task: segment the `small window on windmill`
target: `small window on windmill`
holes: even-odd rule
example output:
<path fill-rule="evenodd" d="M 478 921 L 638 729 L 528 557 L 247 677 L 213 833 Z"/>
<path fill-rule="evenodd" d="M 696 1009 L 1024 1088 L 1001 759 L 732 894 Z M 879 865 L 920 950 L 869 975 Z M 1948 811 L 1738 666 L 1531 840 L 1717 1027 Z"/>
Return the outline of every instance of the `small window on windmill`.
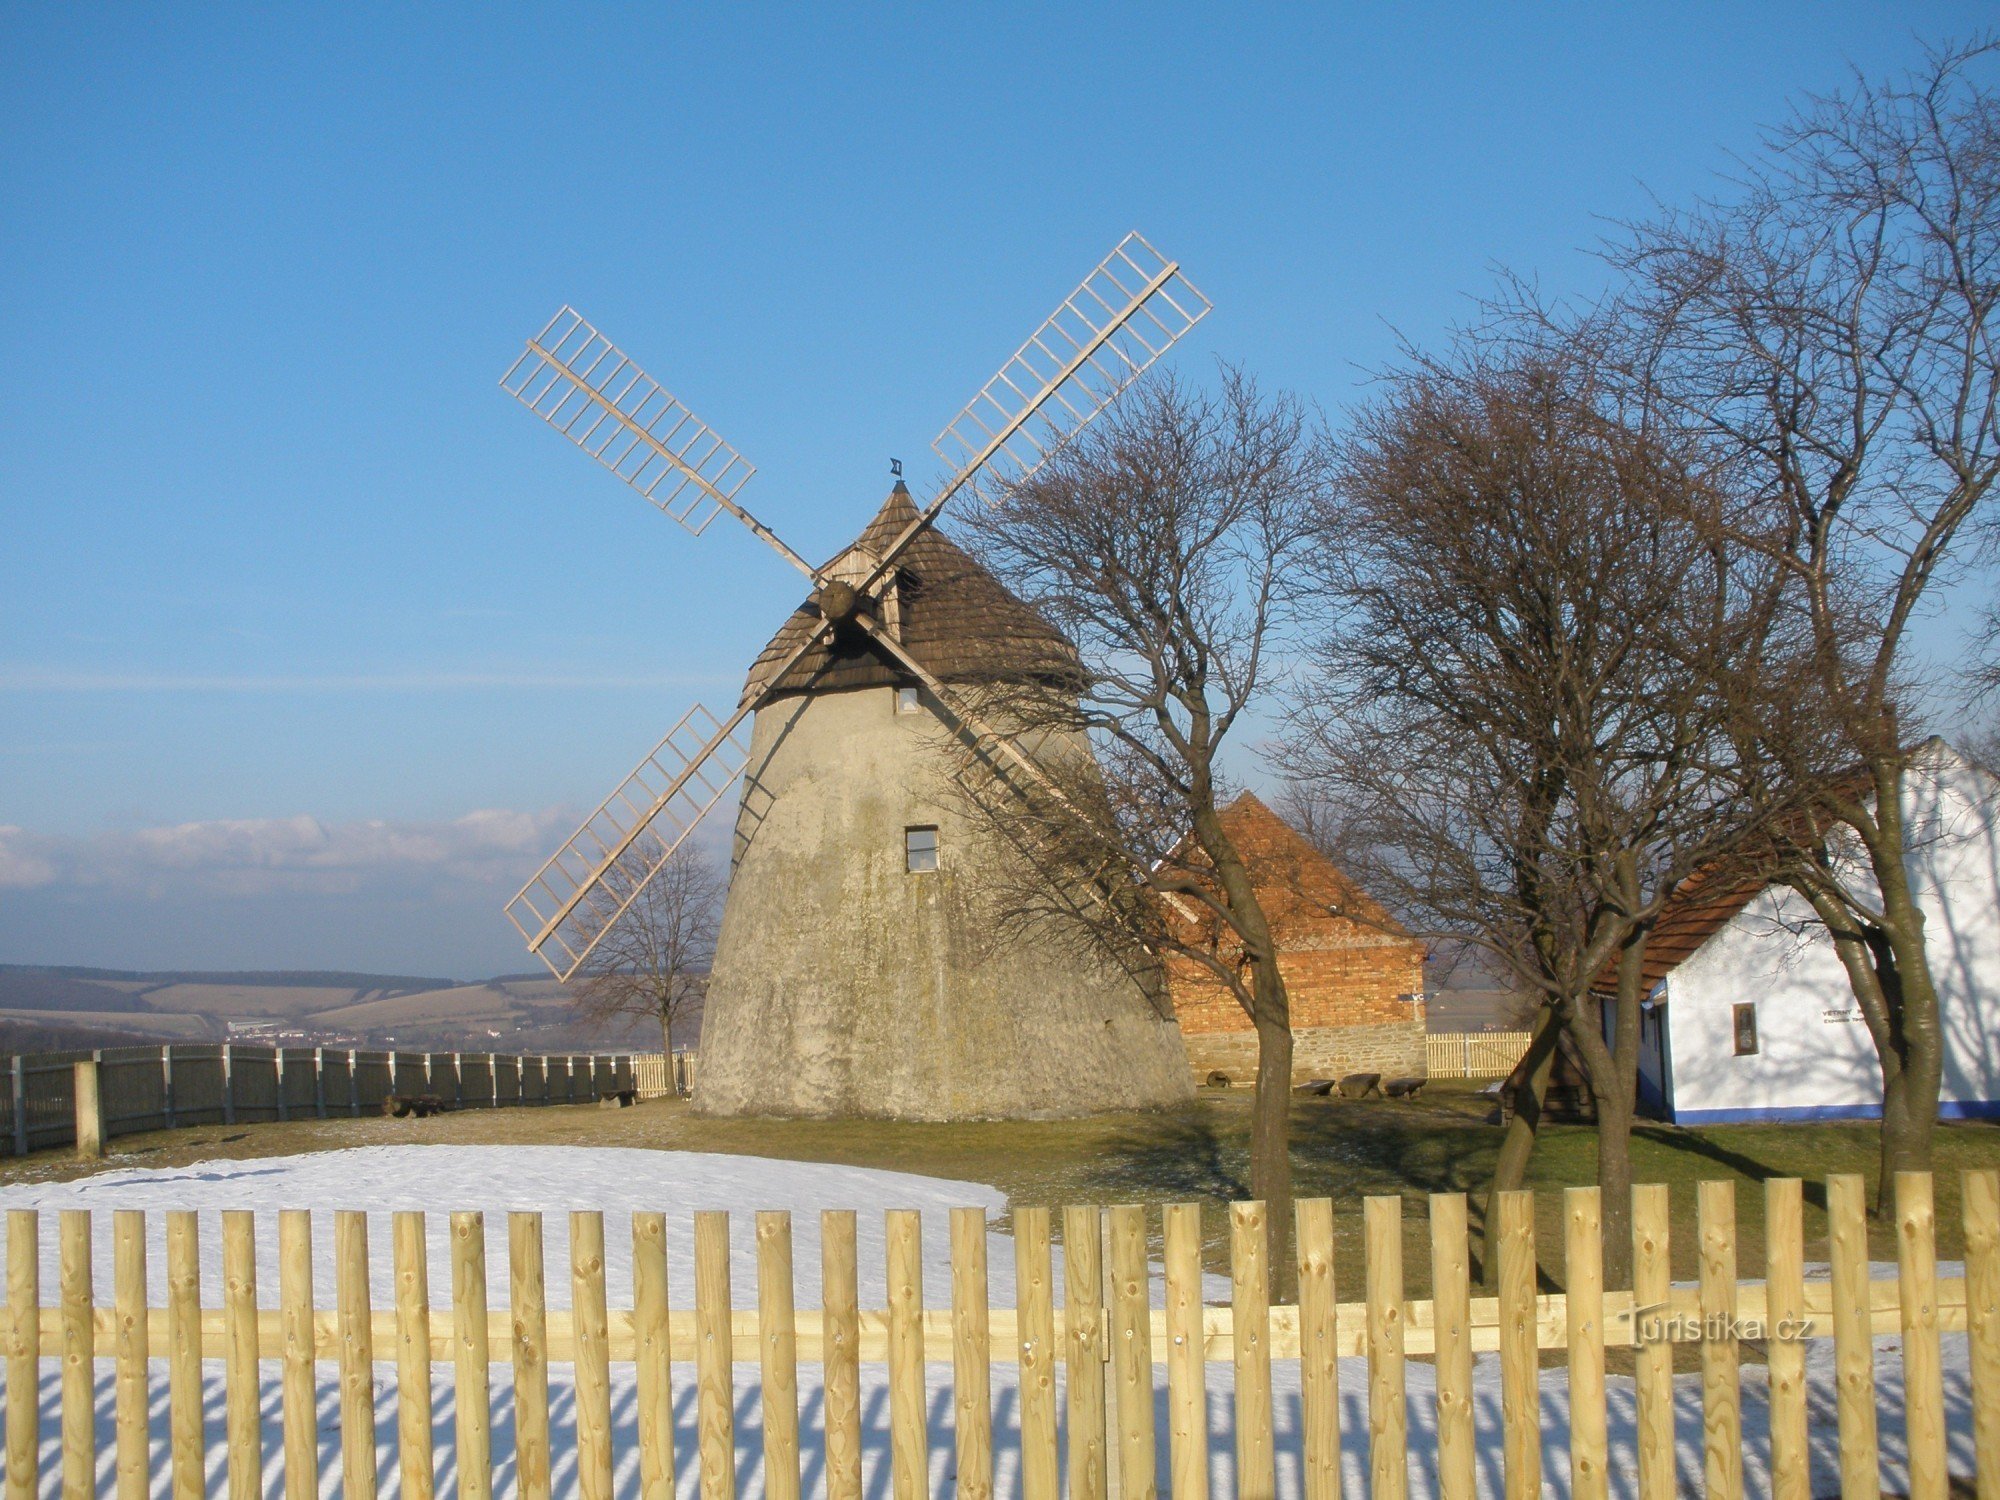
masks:
<path fill-rule="evenodd" d="M 1753 1055 L 1759 1053 L 1756 1013 L 1755 1005 L 1750 1002 L 1733 1005 L 1734 1053 L 1738 1056 Z"/>
<path fill-rule="evenodd" d="M 906 868 L 909 873 L 935 872 L 938 867 L 938 855 L 937 828 L 933 826 L 907 827 L 905 831 Z"/>
<path fill-rule="evenodd" d="M 917 714 L 920 710 L 919 688 L 913 685 L 897 687 L 895 701 L 895 711 L 899 714 Z"/>

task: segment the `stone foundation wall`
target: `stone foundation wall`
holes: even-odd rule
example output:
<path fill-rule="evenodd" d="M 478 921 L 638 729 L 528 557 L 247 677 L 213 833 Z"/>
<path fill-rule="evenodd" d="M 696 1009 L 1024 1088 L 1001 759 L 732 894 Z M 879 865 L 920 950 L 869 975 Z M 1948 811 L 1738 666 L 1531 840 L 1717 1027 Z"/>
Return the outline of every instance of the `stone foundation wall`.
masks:
<path fill-rule="evenodd" d="M 1384 1024 L 1294 1029 L 1293 1084 L 1300 1084 L 1312 1079 L 1336 1079 L 1357 1072 L 1378 1072 L 1385 1078 L 1426 1076 L 1426 1026 L 1419 1006 L 1413 1018 Z M 1255 1084 L 1258 1046 L 1253 1032 L 1245 1031 L 1183 1032 L 1195 1084 L 1204 1085 L 1212 1073 L 1224 1072 L 1235 1086 Z"/>

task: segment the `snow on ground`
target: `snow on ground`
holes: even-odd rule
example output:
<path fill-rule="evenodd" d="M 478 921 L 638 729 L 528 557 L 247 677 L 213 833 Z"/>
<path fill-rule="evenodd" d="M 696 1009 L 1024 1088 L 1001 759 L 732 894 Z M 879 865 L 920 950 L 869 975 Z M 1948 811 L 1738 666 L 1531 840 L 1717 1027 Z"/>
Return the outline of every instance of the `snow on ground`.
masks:
<path fill-rule="evenodd" d="M 609 1301 L 630 1306 L 629 1212 L 649 1208 L 668 1212 L 672 1302 L 691 1306 L 691 1213 L 704 1207 L 734 1208 L 732 1277 L 742 1304 L 754 1285 L 753 1208 L 792 1209 L 799 1306 L 818 1306 L 818 1209 L 857 1209 L 863 1306 L 882 1306 L 882 1209 L 924 1210 L 926 1302 L 944 1305 L 949 1284 L 945 1209 L 961 1205 L 1001 1211 L 1005 1197 L 992 1187 L 886 1171 L 746 1157 L 609 1148 L 396 1146 L 153 1171 L 121 1170 L 66 1184 L 0 1189 L 0 1208 L 92 1209 L 98 1300 L 108 1302 L 110 1210 L 192 1208 L 202 1212 L 205 1305 L 219 1304 L 219 1226 L 212 1216 L 222 1208 L 347 1207 L 370 1211 L 371 1279 L 378 1307 L 390 1306 L 388 1212 L 399 1209 L 486 1211 L 492 1305 L 506 1302 L 505 1210 L 531 1207 L 544 1211 L 550 1303 L 568 1304 L 566 1209 L 605 1211 Z M 1838 1489 L 1831 1342 L 1815 1341 L 1808 1356 L 1815 1494 Z M 1435 1495 L 1435 1406 L 1432 1367 L 1412 1360 L 1407 1377 L 1412 1496 Z M 1900 1361 L 1895 1338 L 1877 1339 L 1877 1392 L 1886 1488 L 1905 1488 Z M 1340 1369 L 1343 1462 L 1348 1493 L 1365 1493 L 1367 1469 L 1366 1363 L 1343 1359 Z M 888 1399 L 883 1368 L 863 1366 L 864 1484 L 870 1499 L 889 1495 Z M 1280 1494 L 1300 1495 L 1301 1401 L 1296 1363 L 1273 1367 Z M 1475 1370 L 1480 1493 L 1501 1494 L 1498 1358 L 1481 1355 Z M 1019 1492 L 1018 1395 L 1014 1365 L 992 1367 L 998 1494 Z M 762 1496 L 759 1394 L 754 1366 L 737 1367 L 736 1428 L 740 1495 Z M 1567 1390 L 1562 1370 L 1547 1370 L 1541 1379 L 1546 1493 L 1567 1496 Z M 1952 1469 L 1970 1473 L 1970 1393 L 1964 1335 L 1943 1337 Z M 1230 1365 L 1210 1364 L 1209 1427 L 1213 1492 L 1235 1493 Z M 1743 1375 L 1746 1493 L 1767 1493 L 1767 1406 L 1762 1367 L 1750 1367 Z M 953 1469 L 950 1367 L 934 1364 L 928 1371 L 932 1493 L 948 1493 Z M 629 1366 L 612 1366 L 619 1496 L 637 1495 L 636 1391 Z M 1677 1449 L 1683 1490 L 1701 1489 L 1701 1429 L 1698 1377 L 1682 1376 L 1676 1386 Z M 549 1368 L 557 1494 L 574 1493 L 574 1405 L 565 1366 Z M 502 1498 L 514 1495 L 511 1367 L 492 1368 L 494 1490 Z M 1630 1381 L 1611 1378 L 1612 1494 L 1633 1495 L 1633 1399 Z M 693 1369 L 675 1365 L 673 1416 L 682 1496 L 696 1495 Z M 377 1444 L 383 1496 L 398 1496 L 394 1365 L 377 1364 Z M 338 1389 L 332 1366 L 322 1366 L 318 1394 L 322 1495 L 339 1494 Z M 814 1366 L 804 1365 L 799 1383 L 806 1492 L 821 1492 L 821 1395 Z M 41 1389 L 42 1494 L 59 1493 L 59 1374 L 48 1360 Z M 439 1492 L 454 1485 L 452 1370 L 434 1368 L 434 1438 Z M 223 1370 L 213 1361 L 204 1368 L 210 1493 L 224 1489 Z M 267 1495 L 282 1495 L 277 1371 L 267 1363 L 263 1392 Z M 168 1495 L 165 1364 L 154 1362 L 152 1423 L 154 1494 Z M 97 1386 L 100 1493 L 112 1492 L 113 1384 L 105 1362 Z M 995 1234 L 988 1245 L 994 1303 L 1013 1301 L 1012 1242 Z M 316 1216 L 315 1300 L 331 1305 L 330 1217 Z M 276 1231 L 259 1225 L 260 1302 L 273 1302 Z M 432 1300 L 444 1303 L 450 1282 L 440 1226 L 433 1226 Z M 163 1229 L 156 1220 L 148 1253 L 155 1305 L 162 1301 Z M 1164 1370 L 1156 1377 L 1160 1475 L 1168 1474 Z M 55 1286 L 54 1223 L 44 1226 L 44 1296 Z M 1208 1277 L 1210 1300 L 1227 1300 L 1226 1280 Z"/>

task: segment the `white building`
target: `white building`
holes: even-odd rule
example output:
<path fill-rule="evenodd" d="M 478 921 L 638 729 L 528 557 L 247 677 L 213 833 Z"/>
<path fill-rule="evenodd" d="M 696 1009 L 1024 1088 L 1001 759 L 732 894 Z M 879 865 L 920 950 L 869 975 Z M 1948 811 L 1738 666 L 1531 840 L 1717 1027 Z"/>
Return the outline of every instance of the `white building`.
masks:
<path fill-rule="evenodd" d="M 1732 892 L 1695 892 L 1662 925 L 1649 947 L 1648 978 L 1653 982 L 1641 1023 L 1641 1106 L 1681 1124 L 1868 1118 L 1880 1116 L 1881 1085 L 1875 1049 L 1830 939 L 1804 899 L 1786 887 L 1745 885 Z M 2000 783 L 1934 739 L 1919 753 L 1904 782 L 1911 881 L 1926 917 L 1926 937 L 1946 1035 L 1940 1113 L 1943 1118 L 2000 1118 Z"/>

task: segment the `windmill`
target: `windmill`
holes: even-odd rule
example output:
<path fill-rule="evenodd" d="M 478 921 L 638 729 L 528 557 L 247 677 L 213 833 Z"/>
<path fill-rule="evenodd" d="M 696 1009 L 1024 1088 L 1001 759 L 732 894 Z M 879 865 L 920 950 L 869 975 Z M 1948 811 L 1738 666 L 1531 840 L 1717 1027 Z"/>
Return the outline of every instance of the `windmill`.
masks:
<path fill-rule="evenodd" d="M 754 469 L 738 452 L 568 306 L 531 340 L 500 383 L 524 405 L 696 536 L 726 511 L 805 577 L 810 591 L 753 664 L 742 697 L 726 716 L 694 704 L 506 906 L 528 946 L 562 981 L 573 977 L 700 821 L 741 780 L 734 865 L 704 1016 L 697 1106 L 725 1113 L 886 1114 L 925 1117 L 1069 1113 L 1164 1103 L 1186 1095 L 1189 1077 L 1178 1034 L 1131 976 L 1097 959 L 997 938 L 980 905 L 981 874 L 994 857 L 931 783 L 938 735 L 973 744 L 999 767 L 1048 784 L 1035 755 L 986 721 L 953 680 L 1059 668 L 1068 645 L 935 527 L 961 492 L 992 497 L 1036 471 L 1206 314 L 1210 305 L 1171 262 L 1135 233 L 1116 246 L 945 427 L 933 444 L 948 473 L 921 507 L 901 481 L 852 545 L 816 567 L 753 515 L 738 499 Z"/>

